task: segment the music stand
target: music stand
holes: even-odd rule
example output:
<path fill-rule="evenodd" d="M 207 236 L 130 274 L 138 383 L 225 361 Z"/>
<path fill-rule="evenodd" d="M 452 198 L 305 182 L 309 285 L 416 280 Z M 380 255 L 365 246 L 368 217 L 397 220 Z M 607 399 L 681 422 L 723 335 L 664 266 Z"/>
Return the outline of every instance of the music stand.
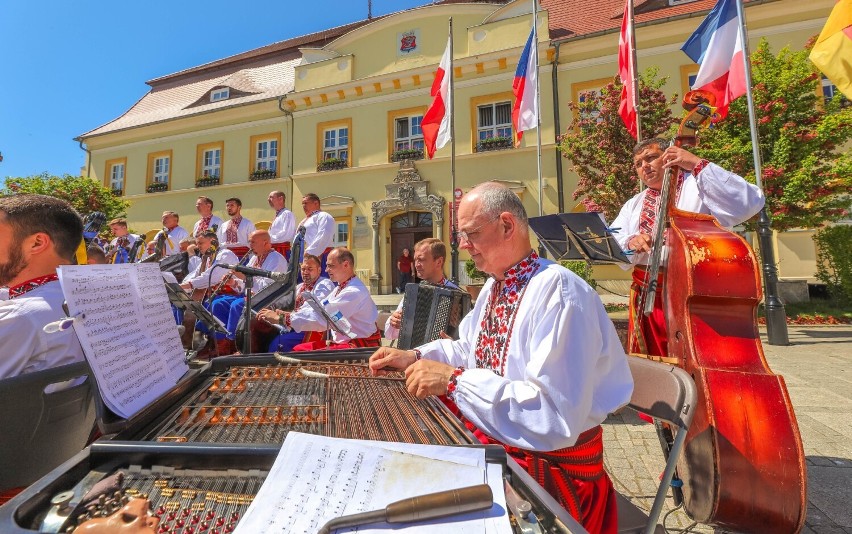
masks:
<path fill-rule="evenodd" d="M 191 312 L 195 315 L 196 319 L 205 325 L 211 333 L 220 333 L 228 335 L 229 333 L 224 324 L 217 318 L 210 313 L 201 303 L 194 300 L 183 289 L 178 283 L 166 282 L 165 285 L 170 303 L 179 309 Z"/>
<path fill-rule="evenodd" d="M 541 243 L 556 260 L 584 260 L 591 264 L 631 263 L 616 241 L 599 213 L 562 213 L 530 218 L 529 223 Z"/>

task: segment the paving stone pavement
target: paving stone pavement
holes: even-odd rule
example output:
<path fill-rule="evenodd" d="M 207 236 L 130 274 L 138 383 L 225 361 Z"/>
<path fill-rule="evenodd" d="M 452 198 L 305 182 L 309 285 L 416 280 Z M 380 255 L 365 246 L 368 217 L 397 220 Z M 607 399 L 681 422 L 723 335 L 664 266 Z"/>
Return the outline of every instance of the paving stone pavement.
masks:
<path fill-rule="evenodd" d="M 789 331 L 790 346 L 767 345 L 765 328 L 761 332 L 764 350 L 770 369 L 784 377 L 797 418 L 805 452 L 808 476 L 808 507 L 803 534 L 852 534 L 852 326 L 790 326 Z M 663 457 L 653 426 L 642 421 L 627 409 L 610 417 L 604 425 L 605 464 L 617 490 L 646 512 L 650 510 L 659 477 L 664 467 Z M 687 527 L 693 522 L 679 509 L 669 516 L 666 525 L 672 532 Z M 697 524 L 690 532 L 713 532 L 712 528 Z M 670 497 L 664 510 L 663 516 L 674 506 Z"/>

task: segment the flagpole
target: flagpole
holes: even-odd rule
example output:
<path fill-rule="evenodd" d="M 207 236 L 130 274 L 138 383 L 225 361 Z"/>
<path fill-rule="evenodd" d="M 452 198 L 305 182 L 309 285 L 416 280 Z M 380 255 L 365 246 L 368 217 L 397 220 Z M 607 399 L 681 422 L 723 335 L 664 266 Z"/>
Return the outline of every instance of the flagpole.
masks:
<path fill-rule="evenodd" d="M 533 0 L 533 36 L 531 53 L 535 52 L 536 58 L 536 63 L 534 67 L 536 70 L 536 85 L 535 89 L 536 93 L 536 119 L 537 141 L 537 172 L 539 195 L 539 216 L 544 215 L 543 204 L 543 184 L 541 163 L 542 159 L 541 136 L 540 86 L 538 72 L 539 68 L 538 63 L 538 44 L 537 23 L 538 1 Z"/>
<path fill-rule="evenodd" d="M 631 56 L 633 75 L 633 103 L 636 114 L 636 125 L 637 143 L 642 140 L 641 119 L 639 105 L 639 82 L 635 24 L 633 0 L 628 0 L 629 19 L 631 42 L 629 43 L 631 48 Z M 643 183 L 640 179 L 640 191 L 642 188 Z"/>
<path fill-rule="evenodd" d="M 777 288 L 778 275 L 775 265 L 775 254 L 772 239 L 771 221 L 764 206 L 759 213 L 758 226 L 758 241 L 762 263 L 768 343 L 772 345 L 790 345 L 786 322 L 786 315 L 784 305 L 778 295 Z M 762 190 L 762 166 L 759 145 L 759 134 L 757 128 L 751 81 L 750 55 L 748 43 L 745 15 L 742 0 L 735 0 L 739 21 L 739 36 L 741 42 L 746 83 L 746 92 L 756 181 L 756 185 Z"/>
<path fill-rule="evenodd" d="M 449 19 L 449 47 L 450 51 L 449 56 L 450 63 L 449 74 L 449 104 L 450 124 L 451 146 L 451 181 L 450 204 L 451 208 L 450 212 L 451 222 L 451 278 L 454 283 L 458 283 L 458 245 L 456 203 L 455 193 L 456 187 L 456 143 L 454 127 L 454 69 L 453 32 L 453 21 L 451 16 Z"/>

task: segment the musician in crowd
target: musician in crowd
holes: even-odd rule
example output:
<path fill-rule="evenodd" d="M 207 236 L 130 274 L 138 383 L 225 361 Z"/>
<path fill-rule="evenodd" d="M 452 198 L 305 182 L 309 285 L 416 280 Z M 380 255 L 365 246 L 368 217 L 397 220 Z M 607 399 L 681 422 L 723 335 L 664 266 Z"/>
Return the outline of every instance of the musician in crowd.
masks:
<path fill-rule="evenodd" d="M 298 226 L 305 228 L 304 245 L 304 254 L 311 254 L 320 258 L 322 267 L 321 271 L 324 276 L 328 275 L 326 266 L 328 256 L 332 249 L 336 226 L 334 218 L 329 214 L 321 210 L 321 203 L 317 194 L 309 193 L 303 197 L 301 202 L 305 217 Z"/>
<path fill-rule="evenodd" d="M 134 246 L 141 237 L 129 233 L 127 222 L 125 218 L 117 218 L 112 220 L 108 223 L 111 233 L 115 236 L 111 241 L 107 250 L 107 255 L 109 262 L 114 264 L 129 263 L 135 262 L 138 258 L 137 257 L 138 248 Z"/>
<path fill-rule="evenodd" d="M 222 225 L 222 219 L 212 213 L 214 203 L 209 197 L 203 196 L 199 196 L 196 201 L 196 209 L 201 218 L 193 225 L 192 237 L 196 237 L 207 230 L 212 229 L 215 231 Z"/>
<path fill-rule="evenodd" d="M 293 347 L 293 351 L 303 351 L 323 349 L 343 349 L 359 347 L 376 347 L 381 345 L 381 335 L 376 326 L 378 311 L 367 288 L 355 274 L 354 255 L 345 247 L 336 247 L 329 253 L 327 261 L 328 276 L 337 286 L 325 300 L 325 309 L 331 316 L 339 312 L 351 326 L 351 332 L 355 334 L 355 338 L 351 338 L 331 327 L 326 319 L 309 306 L 303 306 L 292 312 L 284 312 L 279 322 L 287 327 L 298 332 L 327 330 L 331 340 L 328 344 L 321 341 L 302 343 Z"/>
<path fill-rule="evenodd" d="M 74 264 L 76 250 L 82 239 L 83 224 L 81 219 L 68 202 L 48 196 L 21 194 L 0 198 L 0 286 L 8 287 L 8 300 L 0 301 L 0 378 L 7 378 L 68 364 L 83 360 L 83 352 L 75 331 L 71 329 L 48 334 L 42 330 L 45 325 L 66 316 L 62 308 L 64 298 L 57 275 L 57 266 Z"/>
<path fill-rule="evenodd" d="M 198 301 L 208 291 L 210 287 L 219 284 L 229 271 L 222 268 L 212 269 L 219 264 L 235 264 L 239 262 L 238 258 L 230 250 L 219 247 L 218 239 L 215 232 L 209 230 L 196 237 L 196 246 L 201 258 L 198 266 L 189 273 L 180 285 L 185 290 L 193 294 L 194 298 Z"/>
<path fill-rule="evenodd" d="M 479 185 L 463 197 L 458 209 L 459 247 L 468 251 L 478 269 L 491 274 L 471 312 L 460 322 L 460 340 L 439 339 L 408 351 L 385 347 L 370 356 L 370 368 L 376 375 L 388 370 L 406 370 L 408 392 L 421 398 L 433 395 L 447 395 L 467 425 L 483 443 L 498 443 L 529 472 L 591 533 L 615 533 L 617 528 L 617 510 L 614 489 L 603 467 L 602 421 L 629 401 L 634 386 L 624 350 L 596 292 L 572 272 L 551 261 L 540 258 L 532 249 L 526 212 L 518 196 L 500 184 L 491 182 Z"/>
<path fill-rule="evenodd" d="M 444 276 L 444 264 L 446 260 L 446 245 L 437 238 L 425 238 L 414 245 L 413 265 L 421 284 L 427 284 L 454 289 L 460 288 Z M 387 320 L 384 329 L 384 338 L 389 339 L 398 339 L 403 317 L 404 297 L 396 309 Z"/>
<path fill-rule="evenodd" d="M 217 232 L 218 237 L 222 247 L 229 249 L 241 259 L 249 250 L 248 243 L 249 237 L 256 229 L 255 225 L 248 219 L 241 215 L 242 203 L 239 198 L 233 197 L 226 200 L 226 211 L 230 219 L 222 223 Z"/>
<path fill-rule="evenodd" d="M 158 244 L 160 239 L 165 239 L 165 245 L 163 253 L 163 257 L 181 253 L 180 241 L 190 236 L 184 228 L 179 225 L 179 215 L 173 211 L 164 211 L 161 218 L 163 229 L 155 235 L 153 242 Z"/>
<path fill-rule="evenodd" d="M 268 199 L 269 206 L 275 211 L 275 216 L 270 226 L 269 231 L 272 241 L 272 248 L 284 255 L 289 262 L 290 260 L 290 252 L 293 240 L 297 231 L 294 214 L 285 207 L 286 197 L 284 193 L 280 191 L 274 191 L 269 194 Z"/>
<path fill-rule="evenodd" d="M 335 288 L 333 282 L 326 277 L 321 277 L 321 263 L 319 258 L 310 254 L 306 254 L 300 266 L 301 275 L 303 282 L 296 287 L 296 296 L 293 309 L 307 313 L 310 307 L 305 301 L 305 292 L 310 292 L 322 303 Z M 325 340 L 325 330 L 300 332 L 292 331 L 277 335 L 268 345 L 268 352 L 289 352 L 298 344 Z M 259 311 L 257 320 L 273 325 L 284 326 L 287 311 L 273 307 Z"/>
<path fill-rule="evenodd" d="M 686 211 L 713 215 L 723 227 L 730 228 L 747 220 L 759 212 L 766 201 L 761 189 L 740 177 L 681 148 L 672 146 L 665 139 L 653 138 L 638 143 L 634 149 L 634 168 L 646 188 L 628 201 L 610 226 L 618 231 L 613 235 L 623 250 L 634 252 L 629 256 L 634 265 L 631 295 L 631 318 L 628 329 L 629 348 L 631 352 L 667 356 L 667 338 L 660 286 L 655 296 L 655 308 L 651 316 L 645 316 L 641 311 L 644 292 L 648 286 L 647 273 L 657 214 L 660 208 L 660 191 L 666 169 L 675 166 L 681 170 L 678 176 L 671 178 L 677 180 L 677 208 Z"/>
<path fill-rule="evenodd" d="M 236 329 L 245 306 L 244 283 L 246 275 L 237 271 L 233 271 L 228 275 L 233 277 L 238 291 L 236 294 L 223 294 L 215 297 L 211 306 L 211 312 L 225 324 L 229 335 L 217 334 L 218 352 L 220 356 L 234 353 L 237 349 L 235 342 Z M 250 267 L 283 274 L 288 270 L 288 263 L 285 257 L 277 251 L 273 249 L 269 233 L 264 230 L 255 230 L 249 238 L 250 249 L 253 255 L 246 265 Z M 275 280 L 266 277 L 254 276 L 252 286 L 252 296 L 266 287 Z"/>
<path fill-rule="evenodd" d="M 197 247 L 196 241 L 194 237 L 188 237 L 181 240 L 179 244 L 181 252 L 187 252 L 188 256 L 187 272 L 190 273 L 197 268 L 201 261 L 201 255 Z"/>
<path fill-rule="evenodd" d="M 104 264 L 108 263 L 106 255 L 104 251 L 100 246 L 92 244 L 87 247 L 86 252 L 87 260 L 87 264 L 91 265 Z"/>

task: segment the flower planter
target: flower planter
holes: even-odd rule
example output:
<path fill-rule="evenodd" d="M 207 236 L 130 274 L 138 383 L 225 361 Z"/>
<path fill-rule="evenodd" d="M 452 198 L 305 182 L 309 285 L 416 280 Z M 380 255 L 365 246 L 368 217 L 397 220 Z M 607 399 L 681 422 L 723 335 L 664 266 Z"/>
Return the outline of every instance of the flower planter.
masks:
<path fill-rule="evenodd" d="M 277 176 L 277 172 L 273 170 L 258 170 L 251 173 L 249 177 L 249 181 L 257 181 L 275 179 Z"/>
<path fill-rule="evenodd" d="M 423 159 L 424 155 L 424 151 L 421 149 L 409 149 L 405 150 L 400 150 L 396 151 L 391 154 L 391 162 L 399 162 L 405 160 L 418 160 Z"/>
<path fill-rule="evenodd" d="M 206 187 L 216 186 L 220 184 L 221 180 L 217 175 L 212 177 L 203 177 L 196 180 L 195 185 L 197 188 Z"/>
<path fill-rule="evenodd" d="M 114 187 L 111 191 L 114 196 L 122 196 L 123 194 L 123 189 L 115 188 Z"/>
<path fill-rule="evenodd" d="M 149 193 L 162 192 L 168 190 L 168 183 L 154 183 L 149 185 L 145 190 Z"/>
<path fill-rule="evenodd" d="M 513 148 L 512 139 L 508 137 L 496 137 L 483 140 L 477 144 L 476 149 L 477 152 L 483 152 L 508 149 Z"/>
<path fill-rule="evenodd" d="M 347 167 L 347 162 L 348 161 L 336 158 L 330 158 L 332 159 L 327 159 L 320 162 L 317 167 L 317 172 L 322 172 L 334 170 L 342 169 Z"/>

